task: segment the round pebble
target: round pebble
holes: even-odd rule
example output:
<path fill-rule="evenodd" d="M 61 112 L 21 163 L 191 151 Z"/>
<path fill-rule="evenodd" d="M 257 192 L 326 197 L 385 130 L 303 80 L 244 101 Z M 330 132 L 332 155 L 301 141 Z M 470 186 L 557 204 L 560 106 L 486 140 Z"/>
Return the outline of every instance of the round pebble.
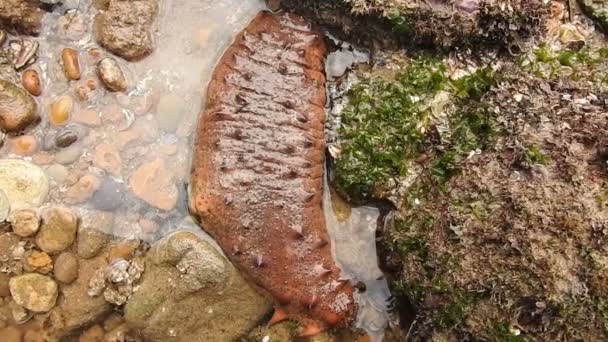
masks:
<path fill-rule="evenodd" d="M 101 60 L 98 64 L 98 73 L 99 77 L 109 91 L 121 92 L 127 90 L 127 82 L 123 72 L 116 60 L 110 57 L 106 57 Z"/>
<path fill-rule="evenodd" d="M 123 204 L 123 197 L 126 191 L 123 184 L 115 181 L 110 178 L 105 178 L 98 189 L 94 194 L 92 198 L 91 202 L 96 209 L 107 211 L 111 211 L 116 209 Z"/>
<path fill-rule="evenodd" d="M 49 115 L 49 122 L 53 125 L 57 126 L 62 125 L 66 123 L 70 117 L 72 110 L 74 106 L 74 102 L 72 98 L 68 95 L 57 98 L 51 105 L 51 109 Z"/>
<path fill-rule="evenodd" d="M 70 130 L 65 130 L 67 131 L 60 132 L 56 135 L 55 140 L 55 145 L 60 148 L 65 148 L 71 145 L 77 141 L 78 139 L 78 135 L 74 132 Z"/>
<path fill-rule="evenodd" d="M 75 239 L 78 226 L 78 219 L 68 208 L 52 207 L 46 209 L 42 215 L 42 224 L 36 237 L 35 241 L 39 248 L 46 253 L 53 254 L 60 252 L 71 246 Z"/>
<path fill-rule="evenodd" d="M 83 152 L 83 148 L 76 145 L 72 145 L 68 147 L 60 150 L 55 156 L 55 161 L 60 164 L 68 165 L 73 163 L 79 159 Z"/>
<path fill-rule="evenodd" d="M 74 253 L 68 252 L 62 252 L 57 258 L 55 262 L 54 273 L 56 279 L 63 283 L 68 284 L 72 283 L 76 279 L 78 275 L 78 260 Z"/>
<path fill-rule="evenodd" d="M 37 150 L 38 144 L 37 140 L 34 136 L 28 135 L 22 135 L 24 136 L 19 136 L 15 138 L 10 141 L 11 152 L 18 155 L 25 156 L 32 156 Z"/>
<path fill-rule="evenodd" d="M 11 224 L 12 229 L 15 234 L 22 237 L 28 237 L 34 235 L 39 230 L 40 224 L 40 218 L 36 211 L 31 209 L 20 209 L 12 212 L 9 217 L 9 221 Z"/>
<path fill-rule="evenodd" d="M 42 91 L 42 87 L 40 79 L 37 71 L 32 69 L 25 71 L 22 75 L 22 84 L 25 89 L 31 94 L 35 96 L 41 95 Z"/>
<path fill-rule="evenodd" d="M 60 164 L 52 164 L 46 168 L 46 172 L 50 177 L 56 181 L 56 182 L 61 184 L 65 182 L 65 181 L 69 175 L 69 171 L 68 168 Z"/>
<path fill-rule="evenodd" d="M 4 192 L 10 204 L 11 210 L 30 207 L 38 207 L 46 200 L 49 190 L 49 184 L 48 179 L 44 171 L 38 166 L 26 161 L 14 159 L 0 159 L 0 187 Z"/>
<path fill-rule="evenodd" d="M 79 59 L 79 52 L 71 48 L 64 48 L 62 51 L 62 57 L 61 55 L 64 71 L 68 79 L 73 80 L 79 80 L 81 76 L 81 73 Z"/>
<path fill-rule="evenodd" d="M 11 295 L 14 301 L 21 306 L 31 311 L 38 312 L 47 312 L 55 305 L 58 293 L 58 286 L 50 277 L 34 273 L 29 273 L 14 277 L 9 280 L 9 286 Z"/>

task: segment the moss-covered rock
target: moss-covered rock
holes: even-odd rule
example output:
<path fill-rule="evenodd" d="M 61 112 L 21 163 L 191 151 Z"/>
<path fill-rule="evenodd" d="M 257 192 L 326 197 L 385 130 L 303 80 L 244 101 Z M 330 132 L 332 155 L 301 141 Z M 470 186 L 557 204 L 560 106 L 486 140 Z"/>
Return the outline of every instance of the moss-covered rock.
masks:
<path fill-rule="evenodd" d="M 319 23 L 337 29 L 353 39 L 367 43 L 371 41 L 392 44 L 396 42 L 408 47 L 414 42 L 422 45 L 443 47 L 491 45 L 509 46 L 536 35 L 543 31 L 548 12 L 548 5 L 542 1 L 530 0 L 469 0 L 449 1 L 395 0 L 389 1 L 375 0 L 282 0 L 282 6 L 311 18 L 315 18 Z"/>

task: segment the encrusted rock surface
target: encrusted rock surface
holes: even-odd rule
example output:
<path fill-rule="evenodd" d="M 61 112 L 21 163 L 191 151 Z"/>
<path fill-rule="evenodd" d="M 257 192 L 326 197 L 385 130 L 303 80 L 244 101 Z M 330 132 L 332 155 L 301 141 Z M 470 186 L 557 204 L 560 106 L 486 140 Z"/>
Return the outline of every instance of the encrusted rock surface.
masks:
<path fill-rule="evenodd" d="M 0 3 L 0 28 L 16 28 L 23 33 L 28 34 L 38 34 L 40 31 L 41 22 L 44 12 L 39 8 L 40 2 L 36 0 L 2 0 Z"/>
<path fill-rule="evenodd" d="M 153 47 L 152 26 L 158 12 L 158 0 L 110 0 L 106 2 L 101 1 L 102 12 L 96 18 L 96 32 L 98 42 L 104 47 L 113 53 L 128 60 L 135 60 L 143 58 L 152 52 Z"/>
<path fill-rule="evenodd" d="M 170 235 L 157 243 L 148 253 L 145 263 L 145 271 L 137 292 L 132 295 L 125 307 L 125 317 L 130 326 L 138 330 L 146 340 L 155 341 L 229 341 L 246 335 L 270 309 L 270 303 L 250 287 L 222 254 L 207 241 L 191 232 L 180 231 Z"/>

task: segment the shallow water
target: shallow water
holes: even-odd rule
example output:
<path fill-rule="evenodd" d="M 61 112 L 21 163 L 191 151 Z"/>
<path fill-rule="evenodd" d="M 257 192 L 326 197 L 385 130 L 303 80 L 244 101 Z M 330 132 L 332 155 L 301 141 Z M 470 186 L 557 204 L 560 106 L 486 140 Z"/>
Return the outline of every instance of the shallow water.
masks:
<path fill-rule="evenodd" d="M 40 43 L 37 62 L 31 67 L 38 70 L 43 81 L 43 95 L 37 98 L 42 119 L 41 123 L 26 133 L 36 137 L 39 147 L 33 156 L 21 156 L 11 151 L 12 137 L 0 150 L 0 158 L 16 158 L 32 161 L 46 170 L 51 180 L 51 190 L 46 204 L 66 205 L 78 211 L 93 208 L 113 211 L 115 225 L 106 233 L 125 239 L 139 239 L 152 242 L 177 229 L 195 229 L 189 219 L 186 190 L 190 169 L 190 159 L 196 120 L 203 104 L 206 87 L 216 62 L 237 33 L 242 30 L 253 16 L 265 7 L 263 0 L 197 0 L 182 0 L 162 1 L 154 35 L 155 49 L 151 55 L 138 62 L 129 62 L 116 58 L 128 78 L 129 88 L 127 94 L 107 92 L 99 82 L 96 89 L 79 100 L 77 90 L 89 80 L 97 80 L 95 65 L 98 58 L 93 54 L 99 47 L 92 36 L 93 22 L 96 11 L 89 0 L 65 1 L 64 7 L 46 16 L 43 31 L 36 40 Z M 376 340 L 381 340 L 389 319 L 386 306 L 390 292 L 376 261 L 375 232 L 378 210 L 371 207 L 351 208 L 332 194 L 326 184 L 324 198 L 324 208 L 335 257 L 346 275 L 366 285 L 366 291 L 358 297 L 360 309 L 356 324 Z M 141 165 L 155 160 L 161 160 L 163 184 L 152 190 L 160 197 L 177 197 L 177 203 L 166 210 L 155 208 L 133 194 L 130 182 Z M 328 60 L 329 77 L 336 77 L 354 63 L 364 61 L 366 56 L 347 47 L 332 54 Z M 59 61 L 64 47 L 70 47 L 80 51 L 82 74 L 81 81 L 67 81 Z M 72 116 L 65 125 L 52 126 L 48 120 L 51 103 L 61 96 L 69 96 L 75 100 Z M 67 149 L 45 148 L 45 142 L 67 128 L 80 131 L 80 139 Z M 88 194 L 73 190 L 85 176 L 92 176 L 104 184 L 110 184 L 107 193 Z M 96 161 L 100 146 L 111 146 L 117 168 L 111 173 Z M 88 111 L 100 121 L 94 125 L 81 123 L 80 114 Z M 169 119 L 159 116 L 159 101 L 172 113 Z M 78 7 L 78 14 L 62 15 L 65 11 Z M 111 55 L 101 50 L 102 55 Z"/>

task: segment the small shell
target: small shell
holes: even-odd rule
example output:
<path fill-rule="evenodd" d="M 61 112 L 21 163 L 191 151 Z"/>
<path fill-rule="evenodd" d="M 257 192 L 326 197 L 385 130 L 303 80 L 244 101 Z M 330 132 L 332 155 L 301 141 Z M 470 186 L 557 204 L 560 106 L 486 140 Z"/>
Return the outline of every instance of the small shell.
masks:
<path fill-rule="evenodd" d="M 25 40 L 21 41 L 10 41 L 11 48 L 15 51 L 15 57 L 13 61 L 13 64 L 16 70 L 19 70 L 28 65 L 32 63 L 35 59 L 37 51 L 39 46 L 38 42 L 29 40 Z"/>
<path fill-rule="evenodd" d="M 64 70 L 66 77 L 71 80 L 79 80 L 81 77 L 81 73 L 79 61 L 79 52 L 71 48 L 64 48 L 62 51 L 62 57 L 61 55 Z"/>
<path fill-rule="evenodd" d="M 42 89 L 41 82 L 37 70 L 30 69 L 25 71 L 22 75 L 22 84 L 25 89 L 31 94 L 35 96 L 41 95 Z"/>

